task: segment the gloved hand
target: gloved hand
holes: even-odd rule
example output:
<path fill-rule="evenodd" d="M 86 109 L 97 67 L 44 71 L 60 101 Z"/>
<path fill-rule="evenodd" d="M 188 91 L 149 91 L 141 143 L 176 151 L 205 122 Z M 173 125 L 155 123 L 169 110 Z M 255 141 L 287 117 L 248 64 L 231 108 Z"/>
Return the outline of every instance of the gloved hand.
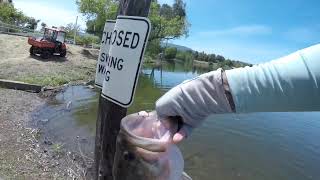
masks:
<path fill-rule="evenodd" d="M 226 92 L 222 78 L 222 68 L 199 76 L 193 79 L 185 81 L 177 86 L 170 90 L 159 99 L 157 100 L 156 105 L 156 110 L 159 117 L 162 118 L 173 116 L 181 116 L 184 123 L 180 130 L 174 135 L 173 140 L 175 143 L 179 142 L 189 135 L 194 127 L 199 126 L 204 119 L 211 114 L 216 114 L 229 113 L 233 111 L 229 103 L 229 101 L 226 95 Z"/>

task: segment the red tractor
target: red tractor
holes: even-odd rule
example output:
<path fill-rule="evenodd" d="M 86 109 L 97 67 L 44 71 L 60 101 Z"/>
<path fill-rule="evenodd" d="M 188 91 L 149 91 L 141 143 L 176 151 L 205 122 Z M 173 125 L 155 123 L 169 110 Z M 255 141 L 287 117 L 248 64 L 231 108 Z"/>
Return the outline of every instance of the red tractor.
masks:
<path fill-rule="evenodd" d="M 31 45 L 30 50 L 30 54 L 33 55 L 39 54 L 42 58 L 47 59 L 51 56 L 53 55 L 57 55 L 57 54 L 61 57 L 65 57 L 66 55 L 66 49 L 65 40 L 66 32 L 60 29 L 58 29 L 54 27 L 50 28 L 45 28 L 44 34 L 43 37 L 35 38 L 37 37 L 29 37 L 27 42 Z"/>

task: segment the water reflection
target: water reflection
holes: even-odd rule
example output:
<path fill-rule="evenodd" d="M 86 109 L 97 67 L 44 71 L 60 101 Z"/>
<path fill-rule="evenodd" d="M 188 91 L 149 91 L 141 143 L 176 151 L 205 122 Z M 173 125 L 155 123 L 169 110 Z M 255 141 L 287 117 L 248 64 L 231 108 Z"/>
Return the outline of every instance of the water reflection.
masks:
<path fill-rule="evenodd" d="M 128 110 L 128 113 L 132 113 L 144 110 L 153 110 L 155 102 L 164 92 L 160 90 L 162 89 L 157 88 L 157 87 L 154 81 L 147 76 L 142 74 L 139 78 L 139 80 L 136 92 L 134 101 L 132 105 Z"/>
<path fill-rule="evenodd" d="M 154 82 L 156 87 L 162 90 L 166 91 L 171 88 L 179 84 L 184 81 L 184 80 L 193 78 L 203 73 L 208 72 L 208 70 L 198 69 L 194 67 L 185 67 L 184 63 L 175 62 L 177 63 L 171 62 L 167 62 L 162 65 L 156 66 L 146 66 L 142 71 L 144 75 L 149 76 L 150 79 Z M 190 68 L 194 71 L 188 71 L 185 69 L 188 69 Z"/>
<path fill-rule="evenodd" d="M 318 139 L 320 135 L 320 113 L 257 113 L 253 114 L 212 115 L 200 128 L 196 129 L 191 137 L 180 145 L 185 157 L 186 165 L 186 171 L 195 179 L 207 180 L 218 179 L 230 180 L 239 179 L 250 180 L 279 179 L 283 180 L 320 179 L 320 143 Z M 76 136 L 87 140 L 82 145 L 85 152 L 92 155 L 94 144 L 94 134 L 99 92 L 80 86 L 68 88 L 64 93 L 59 94 L 53 102 L 42 109 L 38 114 L 38 119 L 50 119 L 44 125 L 46 131 L 51 137 L 67 144 L 72 148 Z M 136 112 L 142 110 L 152 110 L 157 99 L 169 89 L 187 79 L 193 78 L 206 71 L 188 67 L 181 63 L 166 63 L 161 67 L 146 66 L 143 70 L 139 80 L 133 105 L 128 109 L 128 113 Z M 70 109 L 66 108 L 69 101 L 73 102 Z"/>

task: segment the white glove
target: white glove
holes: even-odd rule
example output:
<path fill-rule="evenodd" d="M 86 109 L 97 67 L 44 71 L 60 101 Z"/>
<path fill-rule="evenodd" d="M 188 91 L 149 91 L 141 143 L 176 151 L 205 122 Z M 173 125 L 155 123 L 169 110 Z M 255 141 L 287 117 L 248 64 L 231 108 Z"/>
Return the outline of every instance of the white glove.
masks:
<path fill-rule="evenodd" d="M 216 114 L 229 113 L 233 111 L 229 103 L 223 83 L 222 76 L 222 68 L 199 76 L 193 79 L 185 81 L 177 86 L 173 88 L 156 101 L 156 110 L 159 117 L 163 117 L 178 116 L 182 117 L 184 124 L 180 130 L 180 136 L 177 141 L 181 140 L 189 134 L 193 128 L 199 126 L 204 119 L 211 114 Z M 175 142 L 175 136 L 174 139 Z"/>

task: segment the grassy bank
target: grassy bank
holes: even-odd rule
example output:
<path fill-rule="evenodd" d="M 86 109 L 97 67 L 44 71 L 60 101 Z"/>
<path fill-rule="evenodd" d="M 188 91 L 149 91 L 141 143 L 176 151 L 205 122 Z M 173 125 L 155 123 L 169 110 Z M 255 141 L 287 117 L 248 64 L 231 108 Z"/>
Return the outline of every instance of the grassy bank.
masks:
<path fill-rule="evenodd" d="M 23 37 L 0 34 L 0 47 L 4 47 L 1 49 L 0 64 L 0 78 L 3 79 L 23 81 L 23 82 L 36 84 L 44 86 L 59 86 L 68 83 L 86 82 L 94 78 L 97 59 L 98 54 L 98 50 L 90 49 L 86 49 L 79 46 L 67 45 L 67 58 L 54 57 L 45 60 L 38 57 L 29 55 L 29 50 L 30 46 L 27 42 L 27 38 Z"/>
<path fill-rule="evenodd" d="M 74 83 L 87 80 L 93 77 L 87 77 L 85 74 L 77 72 L 71 72 L 67 73 L 59 73 L 61 74 L 52 73 L 46 74 L 41 76 L 33 74 L 28 75 L 28 74 L 25 76 L 19 76 L 14 79 L 16 80 L 28 83 L 35 84 L 43 86 L 54 86 L 52 87 L 59 86 L 69 83 L 74 82 Z"/>

